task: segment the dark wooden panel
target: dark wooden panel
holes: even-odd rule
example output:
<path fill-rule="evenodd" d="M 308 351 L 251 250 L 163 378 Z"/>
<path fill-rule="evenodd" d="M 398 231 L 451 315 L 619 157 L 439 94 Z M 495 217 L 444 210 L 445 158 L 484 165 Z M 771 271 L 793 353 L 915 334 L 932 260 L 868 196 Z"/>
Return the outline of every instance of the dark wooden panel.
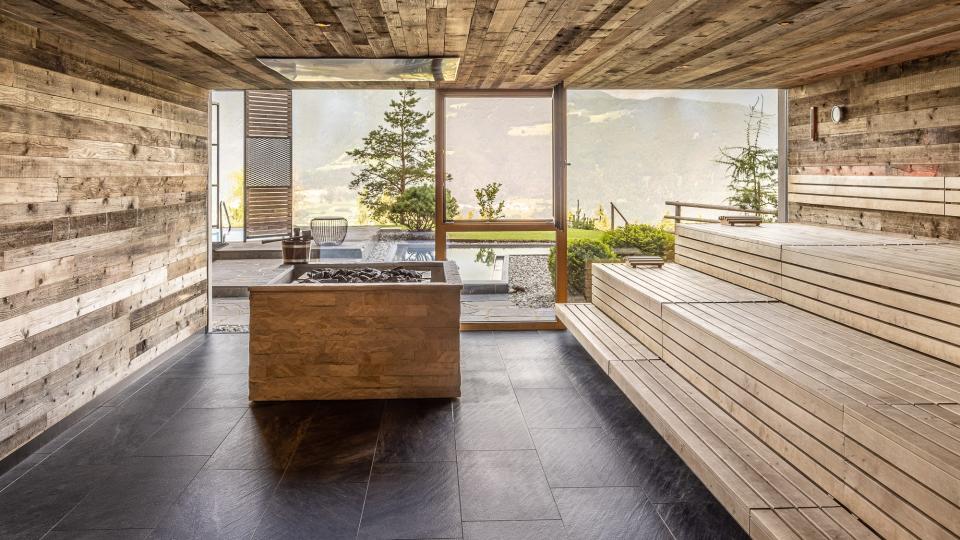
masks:
<path fill-rule="evenodd" d="M 804 222 L 960 239 L 960 201 L 956 188 L 960 174 L 960 52 L 950 52 L 850 74 L 791 89 L 789 123 L 789 212 L 791 219 Z M 844 106 L 848 117 L 840 123 L 833 123 L 829 115 L 834 105 Z M 818 138 L 811 141 L 810 107 L 817 107 Z"/>
<path fill-rule="evenodd" d="M 45 33 L 68 35 L 114 54 L 143 60 L 180 78 L 209 88 L 392 87 L 383 83 L 292 83 L 258 63 L 256 57 L 388 57 L 453 56 L 462 58 L 460 77 L 448 87 L 551 87 L 564 80 L 568 87 L 632 88 L 786 87 L 960 48 L 960 5 L 940 0 L 887 0 L 881 3 L 858 0 L 772 0 L 761 2 L 702 0 L 468 0 L 422 1 L 180 0 L 115 4 L 69 2 L 65 0 L 7 0 L 0 9 L 39 27 L 42 42 L 57 43 Z M 100 63 L 88 66 L 69 54 L 65 63 L 73 74 L 89 68 L 96 80 L 111 78 L 127 83 L 136 77 L 127 70 Z M 186 106 L 172 80 L 149 81 L 153 96 Z M 15 60 L 36 34 L 0 29 L 16 37 L 7 47 Z M 37 59 L 47 68 L 56 65 L 61 58 L 43 48 Z M 425 88 L 430 83 L 408 83 Z"/>
<path fill-rule="evenodd" d="M 0 16 L 0 339 L 0 458 L 4 457 L 105 390 L 206 324 L 206 226 L 207 140 L 206 91 L 144 65 L 99 52 Z"/>

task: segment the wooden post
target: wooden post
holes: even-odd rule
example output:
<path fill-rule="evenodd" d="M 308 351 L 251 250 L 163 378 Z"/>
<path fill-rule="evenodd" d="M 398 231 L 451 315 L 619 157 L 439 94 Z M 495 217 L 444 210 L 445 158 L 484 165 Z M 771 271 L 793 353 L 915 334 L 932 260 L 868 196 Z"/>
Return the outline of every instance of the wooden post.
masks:
<path fill-rule="evenodd" d="M 446 224 L 445 201 L 445 96 L 441 90 L 435 90 L 435 223 L 435 260 L 446 260 Z"/>
<path fill-rule="evenodd" d="M 566 303 L 567 299 L 568 280 L 567 261 L 567 244 L 568 238 L 566 218 L 567 208 L 567 141 L 566 116 L 567 112 L 566 91 L 562 82 L 556 85 L 553 90 L 553 112 L 552 116 L 553 130 L 553 177 L 555 225 L 557 230 L 556 239 L 556 277 L 556 303 Z"/>

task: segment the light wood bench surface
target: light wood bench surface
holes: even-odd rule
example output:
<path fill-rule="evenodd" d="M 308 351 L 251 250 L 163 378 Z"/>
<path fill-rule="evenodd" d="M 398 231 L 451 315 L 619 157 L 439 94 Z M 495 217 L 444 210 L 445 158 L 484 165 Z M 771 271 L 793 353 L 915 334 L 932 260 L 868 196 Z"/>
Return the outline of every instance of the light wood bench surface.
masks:
<path fill-rule="evenodd" d="M 900 452 L 904 463 L 891 462 L 889 438 L 862 436 L 859 441 L 851 441 L 849 430 L 862 424 L 862 420 L 851 420 L 851 411 L 868 410 L 870 419 L 887 408 L 916 411 L 960 402 L 960 368 L 782 303 L 714 304 L 673 304 L 664 309 L 664 361 L 700 391 L 719 404 L 749 430 L 885 536 L 892 537 L 917 535 L 922 538 L 952 538 L 956 532 L 951 516 L 960 516 L 956 498 L 932 497 L 918 463 L 927 459 Z M 960 468 L 960 455 L 940 454 L 947 469 Z M 944 430 L 949 423 L 941 420 L 939 427 Z"/>
<path fill-rule="evenodd" d="M 782 257 L 782 300 L 878 336 L 956 364 L 960 364 L 960 244 L 929 245 L 784 247 Z"/>
<path fill-rule="evenodd" d="M 583 303 L 556 304 L 556 312 L 558 318 L 605 372 L 609 371 L 609 362 L 638 361 L 658 359 L 658 357 L 604 314 L 595 305 Z"/>
<path fill-rule="evenodd" d="M 799 472 L 692 386 L 662 361 L 624 362 L 611 365 L 611 377 L 745 530 L 755 537 L 778 538 L 796 538 L 788 533 L 797 530 L 796 524 L 791 525 L 790 514 L 763 515 L 762 525 L 755 524 L 754 512 L 765 510 L 802 510 L 819 522 L 843 523 L 851 533 L 833 538 L 874 538 L 872 534 L 831 497 Z M 843 531 L 843 527 L 835 525 L 834 530 Z"/>
<path fill-rule="evenodd" d="M 620 264 L 595 264 L 593 272 L 593 303 L 602 311 L 657 355 L 662 351 L 661 313 L 663 305 L 671 303 L 694 302 L 752 302 L 773 301 L 773 299 L 689 268 L 676 264 L 666 264 L 661 268 L 633 268 Z"/>

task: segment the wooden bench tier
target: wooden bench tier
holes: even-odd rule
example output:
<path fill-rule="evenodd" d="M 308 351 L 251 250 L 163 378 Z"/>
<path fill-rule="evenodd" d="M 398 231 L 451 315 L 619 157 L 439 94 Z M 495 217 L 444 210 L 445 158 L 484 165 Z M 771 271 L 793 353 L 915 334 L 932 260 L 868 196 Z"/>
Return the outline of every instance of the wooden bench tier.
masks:
<path fill-rule="evenodd" d="M 609 366 L 612 362 L 653 360 L 659 358 L 592 304 L 584 303 L 570 303 L 568 304 L 557 304 L 555 310 L 558 318 L 575 337 L 582 346 L 588 351 L 604 372 L 609 372 Z"/>
<path fill-rule="evenodd" d="M 782 297 L 784 301 L 875 335 L 960 365 L 960 244 L 898 245 L 845 247 L 823 246 L 784 246 L 782 254 Z"/>
<path fill-rule="evenodd" d="M 800 224 L 768 223 L 758 227 L 732 227 L 715 224 L 681 224 L 677 226 L 675 257 L 676 262 L 772 297 L 779 299 L 781 287 L 781 251 L 784 246 L 812 246 L 821 245 L 840 246 L 934 244 L 939 242 L 934 239 L 917 239 L 907 235 L 863 232 Z"/>
<path fill-rule="evenodd" d="M 873 514 L 871 520 L 880 524 L 878 530 L 898 530 L 892 521 L 897 520 L 916 531 L 919 536 L 929 538 L 950 538 L 960 534 L 960 415 L 960 405 L 920 405 L 848 406 L 845 410 L 843 430 L 845 436 L 844 453 L 847 463 L 844 475 L 850 489 L 860 489 L 866 501 L 851 497 L 857 504 L 856 511 L 865 516 Z M 938 529 L 931 529 L 924 520 L 917 520 L 916 513 L 908 505 L 896 506 L 887 503 L 890 492 L 897 493 L 954 535 Z M 877 512 L 882 507 L 890 516 Z"/>
<path fill-rule="evenodd" d="M 715 225 L 682 225 L 678 227 L 677 262 L 903 345 L 960 365 L 960 244 L 929 239 L 916 239 L 903 235 L 868 233 L 797 224 L 766 224 L 757 228 L 734 228 Z"/>
<path fill-rule="evenodd" d="M 664 304 L 688 302 L 756 302 L 773 301 L 773 299 L 714 277 L 677 264 L 666 264 L 661 268 L 632 268 L 622 264 L 594 264 L 592 277 L 593 291 L 592 302 L 605 314 L 657 355 L 662 352 L 661 312 Z"/>
<path fill-rule="evenodd" d="M 858 408 L 952 406 L 960 401 L 960 368 L 782 303 L 705 303 L 667 305 L 663 311 L 663 359 L 667 364 L 751 432 L 886 537 L 954 538 L 960 533 L 955 516 L 960 516 L 957 498 L 944 499 L 915 472 L 914 458 L 904 453 L 904 463 L 891 462 L 889 470 L 875 470 L 881 460 L 850 455 L 851 441 L 845 431 L 851 410 Z M 867 452 L 883 456 L 885 441 L 862 437 L 857 443 Z M 960 467 L 960 460 L 947 454 L 944 459 L 955 468 Z M 913 482 L 911 490 L 902 489 L 905 477 Z"/>
<path fill-rule="evenodd" d="M 799 538 L 864 539 L 877 537 L 825 492 L 779 456 L 708 398 L 699 392 L 664 362 L 656 360 L 643 362 L 629 361 L 610 363 L 610 376 L 744 529 L 754 538 Z"/>

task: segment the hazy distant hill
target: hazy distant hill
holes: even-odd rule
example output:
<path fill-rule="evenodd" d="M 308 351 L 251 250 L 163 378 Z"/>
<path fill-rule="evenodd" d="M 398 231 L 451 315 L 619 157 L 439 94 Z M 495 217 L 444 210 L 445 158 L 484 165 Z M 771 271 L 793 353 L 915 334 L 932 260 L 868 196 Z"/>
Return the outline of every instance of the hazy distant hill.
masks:
<path fill-rule="evenodd" d="M 626 100 L 601 91 L 571 91 L 569 95 L 568 145 L 570 206 L 578 200 L 591 215 L 600 204 L 607 208 L 613 200 L 631 221 L 658 223 L 666 209 L 662 203 L 669 199 L 696 202 L 724 203 L 727 181 L 722 167 L 713 162 L 720 146 L 744 144 L 743 128 L 747 105 L 671 97 Z M 473 100 L 467 103 L 453 102 L 448 123 L 448 170 L 455 176 L 451 188 L 466 212 L 474 208 L 473 188 L 491 181 L 503 182 L 510 217 L 545 217 L 549 214 L 551 163 L 550 113 L 549 100 Z M 331 92 L 295 97 L 295 171 L 298 187 L 298 220 L 324 212 L 357 218 L 356 194 L 347 189 L 353 165 L 343 152 L 359 144 L 363 136 L 379 122 L 392 92 Z M 767 146 L 777 147 L 774 124 L 765 136 Z M 424 93 L 424 104 L 432 101 L 430 93 Z"/>

